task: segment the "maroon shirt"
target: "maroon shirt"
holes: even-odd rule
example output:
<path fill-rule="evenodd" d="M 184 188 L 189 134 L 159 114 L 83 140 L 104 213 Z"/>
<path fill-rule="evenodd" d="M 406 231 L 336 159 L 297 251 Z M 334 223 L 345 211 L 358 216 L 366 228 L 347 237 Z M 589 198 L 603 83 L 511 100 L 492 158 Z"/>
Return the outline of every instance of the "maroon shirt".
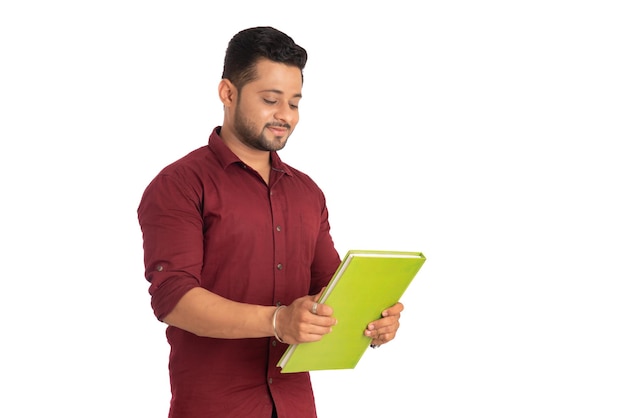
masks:
<path fill-rule="evenodd" d="M 327 284 L 340 262 L 329 232 L 328 214 L 323 193 L 308 176 L 283 163 L 275 152 L 271 153 L 272 169 L 268 186 L 254 170 L 246 166 L 221 140 L 218 127 L 211 134 L 208 145 L 198 149 L 163 169 L 146 188 L 138 209 L 138 218 L 143 232 L 146 273 L 156 318 L 163 319 L 188 290 L 200 286 L 231 300 L 267 306 L 290 303 L 298 297 L 316 293 Z M 242 417 L 271 417 L 273 399 L 280 417 L 316 417 L 314 398 L 308 373 L 282 374 L 276 365 L 287 346 L 272 338 L 224 339 L 200 337 L 170 325 L 166 333 L 170 344 L 171 418 Z"/>

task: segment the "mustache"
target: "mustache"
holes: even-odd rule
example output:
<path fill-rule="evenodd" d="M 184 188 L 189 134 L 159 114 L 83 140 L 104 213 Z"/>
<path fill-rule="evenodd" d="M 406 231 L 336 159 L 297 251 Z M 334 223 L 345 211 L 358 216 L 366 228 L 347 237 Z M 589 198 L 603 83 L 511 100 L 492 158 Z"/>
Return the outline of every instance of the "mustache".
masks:
<path fill-rule="evenodd" d="M 265 125 L 266 129 L 268 127 L 274 127 L 285 128 L 291 130 L 291 126 L 290 124 L 274 122 L 275 123 L 269 123 Z"/>

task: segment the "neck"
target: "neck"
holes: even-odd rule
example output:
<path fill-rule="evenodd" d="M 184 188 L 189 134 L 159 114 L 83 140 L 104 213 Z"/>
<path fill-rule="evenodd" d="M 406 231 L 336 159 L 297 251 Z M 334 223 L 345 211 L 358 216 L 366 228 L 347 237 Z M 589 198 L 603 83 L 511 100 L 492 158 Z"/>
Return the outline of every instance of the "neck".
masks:
<path fill-rule="evenodd" d="M 270 156 L 270 152 L 252 148 L 241 141 L 238 138 L 230 129 L 221 128 L 220 135 L 227 147 L 240 159 L 248 166 L 254 169 L 262 176 L 266 183 L 269 183 L 269 177 L 271 169 Z"/>

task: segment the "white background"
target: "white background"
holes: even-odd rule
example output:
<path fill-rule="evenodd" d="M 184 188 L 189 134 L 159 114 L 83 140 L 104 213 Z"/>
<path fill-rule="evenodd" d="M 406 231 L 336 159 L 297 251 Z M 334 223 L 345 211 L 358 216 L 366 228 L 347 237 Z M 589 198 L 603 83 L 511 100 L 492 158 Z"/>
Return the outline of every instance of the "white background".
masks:
<path fill-rule="evenodd" d="M 0 7 L 0 89 L 1 281 L 0 417 L 166 417 L 168 405 L 167 347 L 163 326 L 153 317 L 143 273 L 141 237 L 135 211 L 144 188 L 161 167 L 205 143 L 212 128 L 223 120 L 216 92 L 227 42 L 239 29 L 268 24 L 286 32 L 309 51 L 300 124 L 281 155 L 285 161 L 310 174 L 326 192 L 336 244 L 341 254 L 350 248 L 424 251 L 428 260 L 403 299 L 406 306 L 398 339 L 377 351 L 368 351 L 355 370 L 313 373 L 319 417 L 626 417 L 626 225 L 625 216 L 626 16 L 619 1 L 498 1 L 270 2 L 130 1 L 6 1 Z"/>

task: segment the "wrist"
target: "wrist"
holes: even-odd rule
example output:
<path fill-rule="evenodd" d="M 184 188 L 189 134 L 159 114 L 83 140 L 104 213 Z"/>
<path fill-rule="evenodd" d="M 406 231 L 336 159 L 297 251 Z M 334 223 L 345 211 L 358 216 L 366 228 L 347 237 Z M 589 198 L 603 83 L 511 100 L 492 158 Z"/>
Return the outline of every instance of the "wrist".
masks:
<path fill-rule="evenodd" d="M 274 311 L 272 318 L 272 327 L 274 335 L 274 336 L 279 342 L 284 343 L 284 342 L 280 336 L 279 337 L 279 332 L 277 328 L 277 319 L 279 311 L 283 308 L 285 308 L 285 305 L 279 305 Z"/>

